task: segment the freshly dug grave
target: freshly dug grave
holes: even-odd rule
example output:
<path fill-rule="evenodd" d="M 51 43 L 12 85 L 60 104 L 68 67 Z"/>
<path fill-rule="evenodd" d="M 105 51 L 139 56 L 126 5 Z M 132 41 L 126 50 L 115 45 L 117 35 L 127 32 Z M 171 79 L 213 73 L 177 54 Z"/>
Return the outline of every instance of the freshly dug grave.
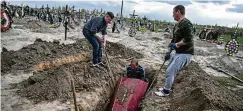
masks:
<path fill-rule="evenodd" d="M 53 33 L 53 31 L 49 28 L 50 26 L 50 24 L 41 20 L 28 20 L 26 24 L 22 25 L 26 28 L 29 29 L 33 32 L 42 33 Z"/>
<path fill-rule="evenodd" d="M 214 80 L 213 78 L 200 68 L 198 64 L 196 62 L 192 62 L 179 73 L 175 80 L 173 87 L 173 91 L 170 97 L 159 97 L 155 95 L 154 96 L 154 91 L 158 89 L 151 90 L 153 91 L 143 102 L 142 107 L 143 111 L 155 111 L 160 110 L 160 111 L 164 110 L 179 111 L 191 111 L 214 110 L 231 110 L 238 111 L 243 110 L 243 99 L 237 91 L 236 92 L 227 88 L 224 86 L 220 85 L 218 81 Z M 162 87 L 160 83 L 158 87 Z"/>
<path fill-rule="evenodd" d="M 97 68 L 90 68 L 91 62 L 90 57 L 88 61 L 84 62 L 80 62 L 70 63 L 49 69 L 38 72 L 34 72 L 28 79 L 16 84 L 12 84 L 12 88 L 20 89 L 17 92 L 20 96 L 25 97 L 32 101 L 36 103 L 47 101 L 59 100 L 63 102 L 72 100 L 72 96 L 70 80 L 74 80 L 75 85 L 77 92 L 77 99 L 80 110 L 88 110 L 105 109 L 108 104 L 114 88 L 113 85 L 117 83 L 117 81 L 125 72 L 125 66 L 129 63 L 128 58 L 134 57 L 139 59 L 143 57 L 143 55 L 134 51 L 130 49 L 126 48 L 127 54 L 116 52 L 126 47 L 115 43 L 107 42 L 107 52 L 111 62 L 110 66 L 114 75 L 108 74 L 107 67 Z M 2 69 L 1 71 L 3 75 L 10 71 L 23 70 L 31 70 L 35 65 L 40 63 L 43 61 L 51 61 L 59 58 L 76 55 L 81 55 L 91 56 L 92 49 L 91 46 L 86 39 L 79 40 L 75 43 L 66 45 L 61 43 L 60 45 L 58 41 L 50 42 L 42 41 L 41 39 L 37 39 L 33 44 L 23 48 L 18 51 L 9 51 L 4 48 L 1 61 L 2 63 Z M 116 59 L 118 54 L 119 59 Z"/>
<path fill-rule="evenodd" d="M 76 40 L 78 41 L 73 44 L 60 44 L 59 41 L 54 40 L 53 42 L 49 42 L 43 41 L 40 39 L 36 39 L 36 41 L 32 44 L 25 47 L 17 51 L 9 51 L 5 48 L 2 49 L 1 56 L 1 71 L 2 75 L 3 75 L 12 70 L 12 71 L 17 70 L 26 70 L 33 67 L 41 62 L 54 60 L 57 58 L 61 58 L 69 56 L 76 56 L 81 54 L 84 55 L 91 57 L 92 50 L 91 46 L 86 39 Z M 144 56 L 130 49 L 125 47 L 124 45 L 108 42 L 106 47 L 108 55 L 116 57 L 117 57 L 118 54 L 120 59 L 127 59 L 133 57 L 137 58 L 141 58 Z M 127 52 L 125 54 L 124 51 L 126 48 Z M 120 52 L 118 51 L 121 50 Z"/>
<path fill-rule="evenodd" d="M 48 101 L 59 100 L 65 102 L 68 100 L 73 99 L 70 80 L 74 80 L 75 85 L 77 93 L 78 102 L 80 109 L 87 110 L 92 110 L 95 108 L 104 108 L 105 103 L 108 102 L 113 91 L 112 82 L 116 83 L 117 79 L 124 73 L 124 69 L 123 65 L 127 63 L 117 60 L 112 61 L 112 68 L 114 73 L 113 77 L 110 76 L 106 68 L 98 69 L 100 68 L 90 68 L 90 63 L 83 62 L 75 63 L 70 64 L 61 66 L 57 68 L 46 71 L 38 72 L 36 73 L 28 79 L 18 84 L 17 87 L 19 89 L 18 94 L 23 97 L 26 97 L 31 100 L 37 103 L 44 101 Z"/>

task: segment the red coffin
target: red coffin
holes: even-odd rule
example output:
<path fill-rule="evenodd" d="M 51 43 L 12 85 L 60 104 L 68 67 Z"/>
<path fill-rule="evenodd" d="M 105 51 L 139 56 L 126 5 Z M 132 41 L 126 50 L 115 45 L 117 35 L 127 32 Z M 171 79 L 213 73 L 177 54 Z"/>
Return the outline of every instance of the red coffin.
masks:
<path fill-rule="evenodd" d="M 148 88 L 148 83 L 143 81 L 139 79 L 138 79 L 123 77 L 124 78 L 120 78 L 120 81 L 119 79 L 118 84 L 115 92 L 114 97 L 112 102 L 110 111 L 137 111 L 138 109 L 139 104 L 146 92 L 147 86 Z"/>

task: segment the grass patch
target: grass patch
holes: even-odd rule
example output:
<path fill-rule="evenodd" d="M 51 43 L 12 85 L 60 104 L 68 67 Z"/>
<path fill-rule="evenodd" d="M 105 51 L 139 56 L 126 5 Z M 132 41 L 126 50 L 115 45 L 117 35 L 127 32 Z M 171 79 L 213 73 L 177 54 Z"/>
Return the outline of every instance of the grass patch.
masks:
<path fill-rule="evenodd" d="M 236 80 L 233 79 L 228 77 L 215 77 L 215 81 L 216 79 L 220 84 L 224 86 L 236 88 L 237 86 L 235 85 L 241 85 L 241 83 Z M 240 79 L 243 79 L 243 75 L 242 78 Z"/>
<path fill-rule="evenodd" d="M 232 40 L 230 35 L 224 35 L 221 37 L 223 37 L 225 42 L 227 42 L 231 40 Z M 243 45 L 243 37 L 238 37 L 237 40 L 239 44 Z"/>
<path fill-rule="evenodd" d="M 236 77 L 242 80 L 243 80 L 243 74 L 239 74 L 241 75 L 237 75 Z"/>

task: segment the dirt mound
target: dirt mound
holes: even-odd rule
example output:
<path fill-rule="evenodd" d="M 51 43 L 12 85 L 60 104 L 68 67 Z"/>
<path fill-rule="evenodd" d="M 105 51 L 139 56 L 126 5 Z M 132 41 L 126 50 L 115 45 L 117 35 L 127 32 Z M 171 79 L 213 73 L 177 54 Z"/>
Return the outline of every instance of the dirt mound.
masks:
<path fill-rule="evenodd" d="M 48 27 L 50 27 L 49 23 L 39 20 L 27 20 L 27 23 L 25 24 L 24 25 L 25 28 L 29 29 L 33 32 L 42 33 L 53 33 L 53 31 Z"/>
<path fill-rule="evenodd" d="M 13 20 L 13 24 L 19 25 L 23 25 L 27 23 L 28 20 L 30 20 L 30 17 L 25 17 L 21 19 L 19 18 L 15 18 L 14 16 Z"/>
<path fill-rule="evenodd" d="M 74 55 L 78 55 L 82 54 L 83 55 L 87 55 L 91 57 L 91 46 L 86 39 L 83 39 L 79 40 L 73 44 L 60 44 L 59 41 L 54 40 L 54 42 L 50 42 L 42 41 L 41 39 L 37 39 L 34 43 L 23 48 L 17 51 L 7 51 L 5 47 L 3 52 L 1 52 L 2 57 L 1 62 L 1 69 L 2 75 L 5 74 L 11 70 L 25 70 L 33 67 L 37 64 L 44 61 L 50 61 L 55 59 Z M 126 47 L 127 53 L 123 53 L 125 52 L 121 49 L 125 49 L 124 45 L 117 44 L 115 43 L 107 42 L 107 51 L 108 55 L 115 56 L 120 55 L 119 58 L 123 58 L 126 59 L 132 57 L 141 58 L 144 56 L 143 55 L 136 52 L 131 49 L 127 48 Z M 118 51 L 121 50 L 120 52 Z"/>
<path fill-rule="evenodd" d="M 47 71 L 39 72 L 36 73 L 28 79 L 22 82 L 18 85 L 19 90 L 18 92 L 21 96 L 26 97 L 29 99 L 31 99 L 35 102 L 39 102 L 47 100 L 48 101 L 52 101 L 57 99 L 66 100 L 71 99 L 72 97 L 71 86 L 70 82 L 73 78 L 74 80 L 76 89 L 78 90 L 78 93 L 82 93 L 95 91 L 99 89 L 100 87 L 102 92 L 97 92 L 97 94 L 105 94 L 100 96 L 104 96 L 106 97 L 102 98 L 107 100 L 109 93 L 108 93 L 111 89 L 108 87 L 112 85 L 109 83 L 110 79 L 111 79 L 108 74 L 107 70 L 104 68 L 100 69 L 96 68 L 90 68 L 89 65 L 91 64 L 84 62 L 78 62 L 80 63 L 75 63 L 66 65 L 53 69 Z M 114 64 L 119 62 L 118 61 L 111 65 L 115 65 L 117 69 L 112 71 L 117 75 L 114 76 L 119 76 L 123 74 L 124 67 L 123 67 L 118 64 Z M 124 61 L 123 64 L 125 64 Z"/>
<path fill-rule="evenodd" d="M 43 41 L 40 39 L 36 39 L 36 41 L 32 44 L 25 47 L 17 51 L 6 51 L 6 50 L 1 53 L 2 56 L 1 63 L 2 64 L 1 69 L 2 74 L 4 74 L 9 71 L 12 70 L 24 70 L 28 68 L 30 68 L 39 63 L 42 61 L 47 61 L 52 60 L 56 58 L 59 58 L 71 55 L 80 54 L 87 54 L 83 52 L 85 52 L 88 50 L 90 50 L 90 46 L 88 45 L 86 40 L 81 40 L 79 41 L 75 44 L 69 44 L 67 45 L 63 44 L 59 44 L 59 42 L 57 41 L 53 42 L 49 42 Z"/>
<path fill-rule="evenodd" d="M 119 58 L 123 57 L 122 58 L 130 59 L 129 58 L 133 57 L 139 59 L 139 58 L 143 58 L 144 56 L 141 54 L 129 48 L 128 48 L 125 46 L 124 45 L 110 42 L 109 41 L 106 47 L 106 49 L 109 54 L 109 55 L 114 56 Z"/>
<path fill-rule="evenodd" d="M 17 18 L 14 19 L 13 22 L 14 20 L 14 25 L 18 25 L 13 27 L 17 29 L 29 29 L 33 32 L 42 33 L 53 33 L 54 31 L 48 27 L 52 26 L 48 23 L 41 20 L 37 20 L 37 18 L 35 17 L 28 16 L 26 17 L 21 19 Z"/>
<path fill-rule="evenodd" d="M 239 93 L 233 91 L 221 85 L 209 75 L 201 69 L 197 63 L 193 62 L 192 63 L 181 71 L 176 78 L 173 87 L 173 91 L 171 97 L 158 97 L 154 95 L 149 96 L 145 99 L 143 103 L 143 107 L 144 111 L 146 111 L 150 108 L 150 111 L 159 110 L 157 109 L 163 110 L 182 111 L 180 110 L 192 111 L 213 110 L 243 110 L 243 98 L 238 95 Z"/>
<path fill-rule="evenodd" d="M 211 76 L 207 74 L 194 62 L 192 62 L 187 68 L 178 74 L 178 76 L 176 80 L 175 79 L 174 92 L 174 96 L 171 102 L 172 102 L 171 109 L 174 110 L 227 110 L 243 110 L 243 98 L 239 97 L 236 93 L 231 90 L 226 88 L 226 87 L 220 85 L 217 81 L 213 80 Z M 181 90 L 182 86 L 184 90 Z"/>

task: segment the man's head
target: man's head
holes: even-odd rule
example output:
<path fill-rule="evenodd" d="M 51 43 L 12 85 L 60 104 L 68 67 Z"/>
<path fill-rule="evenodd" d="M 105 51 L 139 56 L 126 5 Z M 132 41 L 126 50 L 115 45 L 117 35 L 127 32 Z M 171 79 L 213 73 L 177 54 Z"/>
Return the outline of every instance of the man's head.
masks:
<path fill-rule="evenodd" d="M 114 14 L 111 12 L 107 12 L 105 16 L 105 20 L 106 24 L 110 24 L 113 18 L 114 18 Z"/>
<path fill-rule="evenodd" d="M 182 5 L 179 5 L 175 6 L 173 10 L 173 14 L 174 20 L 178 21 L 182 19 L 180 18 L 184 18 L 185 12 L 185 7 Z"/>
<path fill-rule="evenodd" d="M 132 69 L 136 69 L 138 65 L 138 61 L 134 59 L 131 61 L 131 65 Z"/>

